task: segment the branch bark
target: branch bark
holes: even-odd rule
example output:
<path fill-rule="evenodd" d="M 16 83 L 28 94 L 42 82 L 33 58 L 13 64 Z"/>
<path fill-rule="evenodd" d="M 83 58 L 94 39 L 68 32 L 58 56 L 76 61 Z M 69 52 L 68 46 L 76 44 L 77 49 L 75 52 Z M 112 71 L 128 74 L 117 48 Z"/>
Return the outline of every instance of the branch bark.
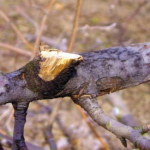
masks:
<path fill-rule="evenodd" d="M 123 138 L 127 139 L 133 143 L 135 147 L 139 148 L 143 150 L 149 150 L 150 148 L 150 140 L 143 137 L 142 134 L 150 130 L 150 126 L 149 125 L 141 127 L 135 128 L 130 127 L 122 124 L 117 121 L 114 120 L 107 116 L 103 111 L 98 104 L 97 100 L 94 98 L 90 96 L 83 96 L 83 97 L 72 99 L 74 99 L 74 102 L 78 104 L 85 109 L 95 122 L 96 122 L 101 126 L 108 130 L 114 134 L 119 138 Z"/>
<path fill-rule="evenodd" d="M 73 98 L 74 102 L 78 104 L 86 110 L 89 114 L 97 123 L 121 138 L 126 138 L 132 142 L 136 147 L 143 149 L 150 149 L 150 141 L 142 136 L 141 133 L 149 131 L 149 126 L 144 127 L 140 127 L 135 129 L 131 127 L 121 124 L 105 115 L 99 106 L 95 99 L 96 97 L 123 89 L 129 87 L 138 85 L 150 81 L 150 43 L 142 43 L 140 44 L 135 44 L 125 47 L 115 47 L 93 52 L 84 53 L 80 56 L 75 54 L 69 54 L 67 53 L 63 54 L 59 51 L 47 49 L 47 46 L 41 48 L 42 51 L 40 53 L 35 59 L 22 68 L 14 72 L 5 74 L 1 73 L 0 78 L 0 104 L 11 103 L 24 103 L 28 103 L 34 100 L 46 99 L 50 99 L 60 97 L 64 97 L 68 96 Z"/>

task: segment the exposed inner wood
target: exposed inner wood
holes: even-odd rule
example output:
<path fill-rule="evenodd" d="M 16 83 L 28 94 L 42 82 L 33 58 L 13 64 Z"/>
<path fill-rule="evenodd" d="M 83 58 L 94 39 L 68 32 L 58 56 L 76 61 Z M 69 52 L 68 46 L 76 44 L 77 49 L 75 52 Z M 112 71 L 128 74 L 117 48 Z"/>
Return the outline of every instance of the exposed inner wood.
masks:
<path fill-rule="evenodd" d="M 38 74 L 41 79 L 46 81 L 50 81 L 54 79 L 61 71 L 68 67 L 69 67 L 70 64 L 80 61 L 83 59 L 82 56 L 81 56 L 77 54 L 72 54 L 63 52 L 59 50 L 53 49 L 55 50 L 51 49 L 46 49 L 42 51 L 41 50 L 40 56 L 42 61 L 40 61 L 40 69 L 39 74 Z"/>

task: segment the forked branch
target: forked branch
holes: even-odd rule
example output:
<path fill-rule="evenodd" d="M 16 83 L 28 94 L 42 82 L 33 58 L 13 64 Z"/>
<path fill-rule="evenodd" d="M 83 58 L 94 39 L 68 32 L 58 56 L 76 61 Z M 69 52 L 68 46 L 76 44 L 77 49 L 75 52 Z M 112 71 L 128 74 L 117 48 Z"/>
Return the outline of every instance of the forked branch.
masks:
<path fill-rule="evenodd" d="M 73 98 L 74 102 L 81 106 L 83 108 L 84 108 L 94 121 L 98 123 L 101 126 L 108 130 L 114 134 L 119 138 L 123 138 L 127 139 L 133 143 L 135 147 L 139 148 L 143 150 L 149 150 L 150 148 L 150 140 L 142 136 L 142 135 L 150 130 L 150 125 L 146 125 L 141 127 L 137 127 L 133 128 L 129 126 L 124 125 L 115 120 L 112 119 L 106 115 L 100 107 L 96 99 L 91 97 L 92 96 L 86 96 L 85 94 L 85 96 L 78 98 Z"/>
<path fill-rule="evenodd" d="M 150 43 L 142 43 L 140 44 L 136 44 L 125 47 L 115 47 L 93 52 L 84 53 L 80 55 L 61 52 L 61 51 L 49 49 L 47 45 L 41 45 L 39 54 L 36 58 L 20 69 L 11 73 L 3 74 L 2 72 L 0 75 L 0 105 L 7 103 L 12 103 L 16 106 L 22 106 L 18 107 L 18 111 L 14 106 L 16 113 L 15 118 L 21 117 L 22 123 L 19 123 L 20 128 L 17 134 L 18 138 L 17 140 L 14 138 L 15 145 L 25 145 L 23 134 L 24 125 L 26 116 L 21 114 L 27 110 L 27 106 L 31 101 L 43 99 L 49 99 L 68 96 L 73 98 L 74 102 L 78 104 L 85 109 L 90 116 L 100 125 L 113 133 L 118 137 L 122 139 L 127 139 L 131 141 L 135 146 L 144 150 L 150 150 L 150 141 L 141 135 L 145 132 L 148 132 L 150 128 L 149 125 L 141 127 L 135 128 L 128 126 L 122 124 L 114 120 L 109 117 L 102 111 L 97 102 L 95 98 L 99 96 L 120 90 L 129 87 L 138 85 L 150 81 Z M 20 146 L 18 149 L 22 147 Z M 16 150 L 15 148 L 12 150 Z"/>

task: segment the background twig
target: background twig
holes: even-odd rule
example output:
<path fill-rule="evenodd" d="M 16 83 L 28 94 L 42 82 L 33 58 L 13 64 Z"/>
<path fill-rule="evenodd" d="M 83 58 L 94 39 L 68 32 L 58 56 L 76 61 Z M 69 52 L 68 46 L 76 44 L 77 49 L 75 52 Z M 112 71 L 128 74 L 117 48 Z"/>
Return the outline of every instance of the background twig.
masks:
<path fill-rule="evenodd" d="M 71 36 L 68 46 L 68 50 L 66 51 L 70 53 L 72 50 L 76 36 L 78 28 L 78 21 L 80 16 L 81 8 L 82 0 L 78 0 L 77 2 L 76 13 L 75 15 L 73 27 Z"/>
<path fill-rule="evenodd" d="M 57 150 L 57 148 L 52 132 L 52 127 L 53 123 L 55 120 L 61 103 L 61 101 L 62 100 L 58 99 L 50 116 L 51 117 L 49 122 L 48 123 L 48 124 L 45 129 L 45 136 L 50 148 L 52 149 L 50 150 Z"/>
<path fill-rule="evenodd" d="M 8 44 L 5 44 L 0 42 L 0 47 L 7 48 L 5 49 L 11 50 L 15 52 L 19 53 L 25 56 L 29 56 L 27 57 L 31 56 L 31 52 L 27 51 L 28 50 L 23 50 L 21 49 Z"/>
<path fill-rule="evenodd" d="M 51 11 L 51 9 L 54 4 L 56 0 L 51 0 L 49 5 L 48 8 L 47 12 L 46 13 L 43 17 L 39 31 L 37 38 L 35 42 L 34 49 L 31 59 L 33 59 L 35 57 L 36 53 L 37 52 L 41 37 L 43 33 L 43 30 L 49 15 Z"/>
<path fill-rule="evenodd" d="M 102 139 L 94 128 L 90 121 L 89 120 L 87 116 L 83 111 L 81 107 L 78 105 L 76 105 L 80 113 L 84 119 L 87 123 L 90 128 L 94 134 L 100 142 L 104 148 L 105 150 L 109 150 L 109 149 Z"/>
<path fill-rule="evenodd" d="M 10 24 L 12 28 L 16 33 L 22 40 L 24 43 L 25 44 L 26 44 L 29 49 L 32 50 L 33 50 L 33 48 L 31 44 L 26 40 L 22 34 L 17 28 L 15 25 L 8 17 L 2 10 L 0 10 L 0 14 L 3 19 L 7 22 L 10 23 Z"/>

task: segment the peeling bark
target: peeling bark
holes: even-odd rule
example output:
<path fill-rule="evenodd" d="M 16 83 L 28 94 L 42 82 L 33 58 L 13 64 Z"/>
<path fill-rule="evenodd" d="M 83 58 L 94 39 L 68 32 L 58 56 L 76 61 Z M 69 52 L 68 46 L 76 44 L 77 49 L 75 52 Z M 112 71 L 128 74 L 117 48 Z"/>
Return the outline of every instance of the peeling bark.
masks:
<path fill-rule="evenodd" d="M 43 54 L 43 49 L 40 53 L 35 59 L 20 69 L 11 73 L 4 74 L 0 73 L 0 104 L 10 103 L 17 104 L 28 103 L 35 100 L 45 99 L 49 99 L 68 96 L 73 98 L 76 103 L 83 107 L 98 124 L 109 130 L 119 137 L 123 137 L 128 139 L 134 144 L 138 147 L 143 147 L 146 149 L 150 149 L 150 141 L 141 136 L 141 129 L 137 131 L 130 127 L 113 121 L 110 124 L 110 119 L 105 115 L 100 115 L 103 114 L 100 109 L 95 102 L 90 102 L 94 97 L 94 99 L 99 96 L 113 92 L 129 87 L 138 85 L 150 81 L 150 43 L 143 43 L 139 44 L 136 44 L 125 47 L 115 47 L 93 52 L 84 53 L 77 57 L 73 56 L 73 58 L 69 56 L 69 61 L 62 61 L 64 64 L 64 66 L 59 64 L 59 52 L 56 51 L 53 59 L 49 59 L 51 56 L 53 50 L 46 49 L 46 56 L 40 54 Z M 82 102 L 83 97 L 90 97 L 90 99 Z M 93 107 L 97 107 L 98 114 L 94 112 Z M 61 59 L 67 56 L 62 55 Z M 64 63 L 67 62 L 67 65 Z"/>

